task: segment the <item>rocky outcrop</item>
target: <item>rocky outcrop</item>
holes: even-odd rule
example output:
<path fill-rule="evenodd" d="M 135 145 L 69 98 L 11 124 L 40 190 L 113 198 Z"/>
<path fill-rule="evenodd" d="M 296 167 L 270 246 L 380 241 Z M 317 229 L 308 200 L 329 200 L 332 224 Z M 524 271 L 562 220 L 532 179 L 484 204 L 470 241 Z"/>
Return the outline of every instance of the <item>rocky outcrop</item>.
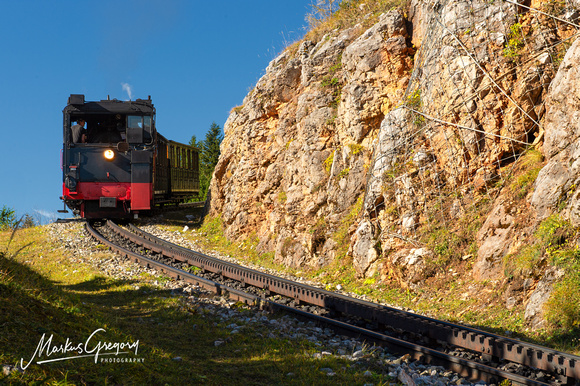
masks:
<path fill-rule="evenodd" d="M 544 305 L 549 299 L 553 289 L 554 284 L 563 277 L 564 273 L 563 271 L 555 268 L 550 268 L 545 273 L 541 280 L 538 282 L 527 303 L 524 315 L 526 322 L 533 328 L 537 329 L 545 327 L 546 323 L 544 317 Z"/>
<path fill-rule="evenodd" d="M 222 215 L 226 234 L 232 240 L 254 234 L 259 238 L 259 250 L 275 252 L 275 259 L 289 266 L 319 266 L 333 259 L 336 252 L 337 237 L 331 237 L 342 224 L 343 220 L 364 190 L 372 143 L 385 113 L 400 102 L 412 65 L 405 21 L 400 11 L 392 11 L 383 15 L 375 25 L 364 32 L 357 25 L 334 36 L 327 36 L 319 42 L 303 41 L 294 55 L 287 51 L 271 62 L 264 75 L 245 99 L 243 105 L 232 112 L 224 128 L 225 136 L 211 185 L 212 197 L 210 215 Z"/>
<path fill-rule="evenodd" d="M 580 191 L 576 189 L 580 181 L 580 145 L 578 140 L 580 136 L 580 101 L 576 95 L 580 95 L 580 85 L 577 81 L 580 75 L 578 68 L 580 61 L 580 42 L 576 40 L 566 54 L 557 74 L 550 86 L 550 94 L 546 104 L 546 111 L 544 152 L 548 161 L 546 165 L 540 172 L 535 184 L 535 190 L 531 200 L 541 219 L 545 218 L 555 211 L 562 202 L 565 206 L 565 215 L 576 225 L 580 225 Z"/>
<path fill-rule="evenodd" d="M 433 257 L 433 252 L 426 248 L 403 248 L 389 255 L 386 263 L 389 270 L 394 275 L 404 288 L 419 289 L 426 276 L 426 269 L 427 265 L 426 260 Z"/>
<path fill-rule="evenodd" d="M 229 240 L 257 237 L 259 251 L 275 252 L 274 260 L 290 267 L 319 267 L 348 255 L 358 277 L 385 276 L 406 288 L 419 289 L 431 276 L 449 271 L 439 266 L 450 262 L 453 244 L 472 244 L 475 248 L 459 258 L 461 267 L 473 268 L 466 275 L 476 280 L 505 281 L 506 260 L 529 243 L 539 222 L 558 210 L 575 225 L 580 224 L 580 169 L 578 82 L 578 41 L 565 54 L 565 41 L 576 31 L 565 23 L 565 18 L 577 18 L 576 10 L 554 9 L 560 16 L 555 22 L 546 11 L 538 12 L 528 9 L 547 6 L 535 0 L 519 6 L 504 1 L 412 0 L 406 10 L 392 10 L 381 15 L 373 26 L 365 30 L 359 25 L 331 32 L 318 41 L 305 40 L 272 61 L 263 76 L 227 120 L 220 158 L 211 183 L 211 216 L 221 216 Z M 528 300 L 528 319 L 534 326 L 553 283 L 535 270 L 533 276 L 517 279 L 527 283 L 517 296 L 512 284 L 505 294 L 510 307 Z M 532 189 L 517 188 L 512 176 L 519 170 L 518 161 L 531 145 L 543 150 L 547 160 Z"/>
<path fill-rule="evenodd" d="M 500 202 L 490 213 L 477 235 L 477 240 L 479 245 L 478 258 L 473 268 L 474 277 L 479 280 L 493 279 L 501 276 L 503 268 L 503 258 L 509 249 L 511 240 L 514 236 L 514 230 L 515 226 L 514 222 L 515 218 L 514 214 L 506 207 L 505 203 Z"/>
<path fill-rule="evenodd" d="M 411 17 L 418 22 L 418 29 L 427 32 L 420 40 L 421 48 L 415 57 L 415 66 L 406 95 L 405 105 L 388 113 L 381 124 L 364 204 L 367 215 L 377 223 L 379 229 L 392 229 L 391 233 L 383 233 L 380 243 L 384 252 L 407 247 L 407 242 L 400 236 L 416 235 L 418 229 L 426 232 L 428 222 L 434 219 L 444 223 L 449 230 L 461 233 L 460 223 L 467 220 L 466 213 L 474 204 L 493 197 L 496 201 L 478 233 L 473 235 L 479 246 L 473 273 L 477 279 L 497 279 L 503 276 L 503 258 L 519 244 L 513 242 L 521 228 L 514 226 L 522 209 L 509 202 L 509 194 L 500 194 L 506 167 L 515 161 L 528 145 L 541 139 L 548 86 L 556 72 L 556 65 L 552 62 L 549 42 L 557 40 L 559 31 L 542 27 L 542 20 L 528 13 L 518 16 L 518 9 L 508 2 L 483 2 L 448 1 L 444 2 L 411 2 Z M 518 40 L 516 52 L 507 51 L 509 41 Z M 418 15 L 430 15 L 424 19 L 417 20 Z M 536 217 L 525 209 L 529 219 Z M 524 36 L 530 40 L 523 43 Z"/>
<path fill-rule="evenodd" d="M 363 276 L 367 275 L 372 276 L 376 272 L 378 267 L 374 266 L 379 257 L 379 252 L 376 247 L 376 240 L 377 238 L 375 228 L 371 222 L 367 220 L 363 220 L 360 224 L 355 233 L 352 239 L 352 248 L 351 253 L 354 259 L 353 263 L 358 275 Z"/>

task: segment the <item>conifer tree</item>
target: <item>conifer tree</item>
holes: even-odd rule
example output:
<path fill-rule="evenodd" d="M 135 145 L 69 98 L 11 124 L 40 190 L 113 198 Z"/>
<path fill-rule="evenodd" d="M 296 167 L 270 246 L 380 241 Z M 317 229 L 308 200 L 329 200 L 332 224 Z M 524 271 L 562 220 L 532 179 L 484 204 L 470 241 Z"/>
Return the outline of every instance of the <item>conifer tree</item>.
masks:
<path fill-rule="evenodd" d="M 208 169 L 208 171 L 210 168 L 212 173 L 219 159 L 220 151 L 220 145 L 223 137 L 220 126 L 213 122 L 209 129 L 203 142 L 203 149 L 200 160 L 202 165 Z"/>
<path fill-rule="evenodd" d="M 194 135 L 190 138 L 189 145 L 195 147 L 199 150 L 201 150 L 202 142 L 204 141 L 199 141 L 198 143 L 196 136 Z"/>
<path fill-rule="evenodd" d="M 7 207 L 5 204 L 0 211 L 0 230 L 5 230 L 10 228 L 16 223 L 16 219 L 15 212 L 12 208 Z"/>
<path fill-rule="evenodd" d="M 195 134 L 190 141 L 190 145 L 199 148 L 200 187 L 200 193 L 197 199 L 200 200 L 205 200 L 214 169 L 219 159 L 220 151 L 220 146 L 223 136 L 220 126 L 213 122 L 210 127 L 203 141 L 197 141 Z"/>

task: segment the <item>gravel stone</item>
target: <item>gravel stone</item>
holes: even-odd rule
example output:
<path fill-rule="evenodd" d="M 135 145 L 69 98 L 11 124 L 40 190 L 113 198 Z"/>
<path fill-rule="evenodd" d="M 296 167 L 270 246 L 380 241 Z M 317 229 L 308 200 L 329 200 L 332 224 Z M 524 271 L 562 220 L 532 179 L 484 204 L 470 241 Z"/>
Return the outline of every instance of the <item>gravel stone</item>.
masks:
<path fill-rule="evenodd" d="M 321 368 L 320 371 L 324 373 L 328 376 L 332 376 L 336 375 L 336 374 L 333 369 L 329 368 Z"/>
<path fill-rule="evenodd" d="M 12 366 L 14 365 L 5 364 L 3 365 L 2 366 L 2 374 L 6 377 L 15 372 L 22 373 L 23 371 L 20 367 Z"/>

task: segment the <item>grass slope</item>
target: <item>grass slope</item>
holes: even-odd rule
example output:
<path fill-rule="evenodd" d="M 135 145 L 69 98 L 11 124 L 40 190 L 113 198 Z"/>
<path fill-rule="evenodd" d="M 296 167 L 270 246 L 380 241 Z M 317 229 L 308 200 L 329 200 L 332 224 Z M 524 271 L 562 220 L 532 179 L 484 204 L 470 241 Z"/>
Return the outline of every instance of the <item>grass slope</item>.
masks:
<path fill-rule="evenodd" d="M 183 296 L 173 296 L 170 290 L 154 284 L 161 279 L 142 274 L 128 279 L 117 279 L 104 276 L 51 238 L 45 226 L 19 231 L 9 247 L 9 232 L 0 232 L 0 365 L 19 365 L 22 357 L 26 366 L 43 335 L 46 341 L 52 336 L 52 347 L 63 347 L 68 339 L 72 346 L 82 343 L 96 330 L 103 329 L 95 335 L 94 342 L 139 342 L 138 352 L 110 358 L 137 358 L 139 363 L 104 363 L 92 357 L 40 364 L 35 361 L 78 355 L 74 352 L 58 353 L 37 358 L 25 371 L 14 371 L 7 376 L 0 374 L 0 384 L 100 385 L 109 384 L 161 385 L 184 384 L 356 384 L 389 382 L 388 376 L 376 375 L 371 379 L 363 376 L 365 369 L 333 356 L 314 360 L 315 347 L 311 342 L 263 337 L 268 335 L 268 327 L 247 329 L 234 336 L 225 326 L 226 322 Z M 110 258 L 110 253 L 96 247 L 92 257 Z M 330 377 L 321 372 L 320 368 L 333 368 L 337 375 Z M 227 343 L 220 346 L 213 344 L 219 338 Z M 254 315 L 256 311 L 247 309 L 248 316 Z"/>

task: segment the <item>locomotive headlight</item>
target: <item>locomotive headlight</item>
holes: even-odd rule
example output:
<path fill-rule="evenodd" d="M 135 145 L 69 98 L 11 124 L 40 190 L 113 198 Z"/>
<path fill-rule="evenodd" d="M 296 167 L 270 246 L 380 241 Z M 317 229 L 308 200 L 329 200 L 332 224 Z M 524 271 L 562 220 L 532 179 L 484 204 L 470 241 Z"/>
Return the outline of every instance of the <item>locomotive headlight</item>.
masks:
<path fill-rule="evenodd" d="M 107 149 L 109 150 L 105 150 L 103 154 L 104 154 L 105 159 L 110 160 L 112 160 L 114 158 L 115 154 L 113 150 Z"/>

